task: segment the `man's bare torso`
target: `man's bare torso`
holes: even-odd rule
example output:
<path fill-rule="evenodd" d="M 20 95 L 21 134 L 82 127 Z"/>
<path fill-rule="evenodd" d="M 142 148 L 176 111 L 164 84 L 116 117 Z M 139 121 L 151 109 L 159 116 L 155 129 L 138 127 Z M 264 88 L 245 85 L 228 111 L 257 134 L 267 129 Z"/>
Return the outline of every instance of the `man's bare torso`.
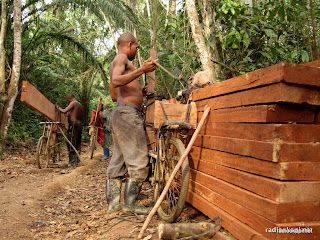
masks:
<path fill-rule="evenodd" d="M 71 121 L 73 121 L 80 120 L 81 122 L 82 112 L 82 107 L 80 103 L 76 100 L 74 100 L 69 104 L 72 104 L 72 109 L 68 112 L 68 116 Z"/>
<path fill-rule="evenodd" d="M 112 99 L 116 100 L 119 105 L 128 104 L 132 104 L 140 107 L 143 101 L 143 96 L 142 91 L 138 78 L 123 86 L 122 86 L 115 88 L 112 83 L 112 73 L 114 66 L 114 60 L 111 64 L 109 72 L 110 79 L 109 89 L 110 87 L 110 92 Z M 135 70 L 135 68 L 133 64 L 128 60 L 126 65 L 123 74 L 126 74 Z M 116 58 L 118 57 L 117 55 Z"/>

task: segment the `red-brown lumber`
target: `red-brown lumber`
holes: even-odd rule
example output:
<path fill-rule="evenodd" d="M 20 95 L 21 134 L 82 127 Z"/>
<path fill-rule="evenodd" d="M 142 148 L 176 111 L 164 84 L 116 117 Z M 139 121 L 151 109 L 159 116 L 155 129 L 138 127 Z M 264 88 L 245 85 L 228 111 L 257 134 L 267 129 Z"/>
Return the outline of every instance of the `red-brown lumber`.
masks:
<path fill-rule="evenodd" d="M 208 86 L 204 88 L 193 91 L 192 96 L 192 101 L 199 101 L 199 100 L 218 96 L 246 90 L 259 87 L 281 82 L 307 86 L 313 86 L 320 87 L 320 69 L 314 66 L 318 66 L 318 62 L 313 62 L 313 63 L 301 65 L 282 63 L 272 66 L 247 73 L 243 75 L 232 78 L 225 81 Z"/>
<path fill-rule="evenodd" d="M 320 124 L 320 109 L 316 114 L 315 118 L 315 122 L 316 124 Z"/>
<path fill-rule="evenodd" d="M 245 91 L 233 93 L 231 94 L 198 101 L 196 102 L 198 111 L 202 111 L 206 105 L 214 109 L 219 109 L 228 108 L 251 105 L 263 104 L 280 103 L 284 103 L 305 104 L 319 106 L 320 104 L 320 98 L 319 89 L 307 88 L 301 85 L 293 85 L 282 83 L 278 83 L 259 88 L 251 89 Z"/>
<path fill-rule="evenodd" d="M 320 83 L 320 68 L 312 67 L 314 66 L 298 65 L 293 64 L 291 65 L 285 65 L 284 70 L 284 78 L 285 82 L 305 85 L 309 87 L 318 87 L 318 91 L 319 91 Z"/>
<path fill-rule="evenodd" d="M 248 173 L 216 164 L 210 158 L 205 161 L 192 159 L 189 161 L 191 168 L 217 178 L 252 192 L 273 201 L 280 203 L 294 202 L 319 201 L 320 197 L 320 181 L 281 181 L 257 175 Z"/>
<path fill-rule="evenodd" d="M 235 154 L 245 156 L 253 157 L 258 159 L 276 162 L 320 162 L 320 142 L 312 143 L 288 143 L 284 142 L 280 139 L 276 139 L 270 142 L 250 140 L 245 139 L 222 137 L 206 135 L 202 136 L 198 136 L 194 144 L 196 146 Z"/>
<path fill-rule="evenodd" d="M 202 135 L 207 135 L 223 137 L 246 139 L 250 140 L 263 141 L 272 141 L 276 139 L 280 139 L 285 142 L 301 143 L 316 142 L 320 142 L 320 125 L 310 124 L 267 124 L 245 123 L 220 123 L 210 122 L 210 118 L 213 116 L 213 112 L 209 117 L 209 120 L 203 128 L 200 133 Z"/>
<path fill-rule="evenodd" d="M 156 142 L 156 134 L 153 128 L 149 127 L 146 127 L 146 131 L 147 145 L 149 150 L 153 150 L 155 148 Z"/>
<path fill-rule="evenodd" d="M 212 218 L 216 217 L 218 214 L 222 219 L 222 223 L 221 221 L 222 226 L 226 229 L 237 239 L 242 240 L 246 240 L 250 239 L 255 240 L 266 240 L 266 238 L 261 235 L 254 230 L 232 216 L 228 213 L 224 211 L 210 202 L 209 202 L 202 197 L 195 194 L 189 191 L 187 201 L 196 208 L 202 212 L 209 217 Z"/>
<path fill-rule="evenodd" d="M 285 63 L 281 63 L 276 65 L 250 72 L 246 74 L 232 78 L 222 82 L 216 83 L 212 85 L 199 89 L 192 91 L 192 100 L 197 101 L 203 99 L 221 95 L 257 87 L 267 85 L 274 83 L 279 82 L 284 78 L 284 69 Z"/>
<path fill-rule="evenodd" d="M 261 216 L 256 214 L 247 208 L 235 203 L 221 195 L 214 192 L 202 185 L 191 180 L 191 191 L 192 195 L 200 196 L 206 200 L 211 204 L 228 213 L 232 216 L 248 226 L 257 232 L 263 235 L 268 239 L 298 239 L 292 234 L 282 234 L 272 233 L 266 232 L 266 228 L 272 228 L 278 225 L 268 220 Z M 299 234 L 299 239 L 317 239 L 315 234 Z M 222 216 L 222 224 L 224 220 Z M 207 209 L 204 211 L 206 212 L 209 210 Z M 285 223 L 289 225 L 291 223 Z M 309 222 L 305 222 L 306 224 Z"/>
<path fill-rule="evenodd" d="M 312 67 L 315 67 L 320 68 L 320 60 L 316 60 L 314 61 L 302 64 L 301 65 Z"/>
<path fill-rule="evenodd" d="M 212 109 L 208 117 L 207 124 L 219 122 L 220 123 L 314 123 L 316 111 L 311 109 L 300 107 L 302 106 L 284 106 L 276 104 L 270 105 L 244 106 L 232 108 L 213 110 Z M 203 112 L 199 111 L 198 114 L 198 119 L 202 117 Z"/>
<path fill-rule="evenodd" d="M 146 123 L 152 124 L 153 126 L 154 118 L 154 114 L 155 104 L 155 100 L 153 99 L 149 99 L 148 102 L 148 104 L 146 112 Z"/>
<path fill-rule="evenodd" d="M 68 128 L 68 120 L 66 115 L 57 110 L 54 104 L 52 103 L 39 91 L 30 83 L 27 81 L 23 81 L 21 94 L 20 101 L 27 105 L 31 108 L 43 115 L 52 121 L 56 122 L 57 121 L 61 122 L 65 128 Z"/>
<path fill-rule="evenodd" d="M 153 93 L 155 92 L 156 80 L 156 76 L 155 71 L 153 71 L 148 73 L 147 74 L 147 83 L 146 85 L 147 89 L 147 93 Z M 157 52 L 154 48 L 150 49 L 150 57 L 152 60 L 156 60 L 157 58 Z"/>
<path fill-rule="evenodd" d="M 263 176 L 281 180 L 320 181 L 320 162 L 292 162 L 276 163 L 268 161 L 261 160 L 254 158 L 241 156 L 224 152 L 209 149 L 194 147 L 193 148 L 189 156 L 195 161 L 210 161 L 216 164 L 223 165 L 223 166 L 243 171 Z"/>
<path fill-rule="evenodd" d="M 278 203 L 250 192 L 228 183 L 206 174 L 199 172 L 200 171 L 191 170 L 191 174 L 190 179 L 195 182 L 205 186 L 213 192 L 218 194 L 232 201 L 273 222 L 278 223 L 306 221 L 320 221 L 320 202 L 318 201 L 313 202 L 285 203 Z"/>

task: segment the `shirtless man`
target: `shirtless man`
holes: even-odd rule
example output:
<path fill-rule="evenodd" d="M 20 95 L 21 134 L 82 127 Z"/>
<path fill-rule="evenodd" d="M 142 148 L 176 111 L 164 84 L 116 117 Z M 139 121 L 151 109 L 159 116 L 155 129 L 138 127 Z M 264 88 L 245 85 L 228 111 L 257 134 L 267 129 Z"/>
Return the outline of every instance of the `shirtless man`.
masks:
<path fill-rule="evenodd" d="M 147 176 L 147 172 L 148 156 L 146 138 L 143 124 L 143 120 L 139 109 L 143 101 L 143 94 L 138 79 L 142 74 L 154 71 L 157 66 L 151 61 L 145 61 L 141 67 L 136 69 L 131 62 L 136 56 L 138 45 L 137 40 L 131 33 L 124 33 L 119 38 L 117 42 L 118 48 L 118 53 L 111 64 L 109 71 L 110 78 L 111 80 L 109 86 L 112 99 L 117 102 L 117 106 L 113 111 L 111 119 L 113 142 L 113 154 L 107 170 L 107 178 L 106 191 L 108 206 L 108 212 L 116 211 L 122 209 L 126 212 L 133 212 L 139 214 L 148 214 L 150 209 L 137 204 L 136 201 L 143 182 Z M 124 203 L 122 207 L 120 203 L 121 183 L 127 172 L 129 177 L 126 180 L 124 195 Z"/>
<path fill-rule="evenodd" d="M 59 107 L 58 108 L 62 113 L 66 113 L 68 117 L 69 124 L 68 133 L 68 139 L 77 150 L 79 153 L 81 149 L 82 122 L 82 112 L 83 108 L 81 104 L 76 100 L 73 94 L 70 94 L 65 97 L 68 100 L 69 104 L 66 108 L 63 109 Z M 76 153 L 72 147 L 68 144 L 69 161 L 69 165 L 72 166 L 77 166 L 80 162 L 80 161 Z"/>

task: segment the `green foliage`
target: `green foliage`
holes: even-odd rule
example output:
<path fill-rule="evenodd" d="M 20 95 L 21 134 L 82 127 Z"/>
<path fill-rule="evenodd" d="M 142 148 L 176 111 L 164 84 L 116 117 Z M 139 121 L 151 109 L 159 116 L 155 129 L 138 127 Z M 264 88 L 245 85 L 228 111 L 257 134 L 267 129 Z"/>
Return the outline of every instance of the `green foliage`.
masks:
<path fill-rule="evenodd" d="M 177 91 L 185 88 L 189 77 L 202 69 L 185 8 L 185 1 L 178 1 L 177 13 L 169 13 L 164 0 L 149 0 L 151 16 L 148 14 L 146 0 L 119 0 L 115 1 L 91 0 L 55 0 L 51 1 L 27 0 L 24 6 L 23 22 L 21 79 L 27 79 L 39 89 L 49 100 L 62 106 L 67 104 L 63 96 L 73 91 L 85 107 L 87 118 L 92 109 L 96 109 L 100 96 L 108 107 L 113 108 L 114 104 L 108 94 L 108 81 L 107 70 L 115 54 L 115 50 L 111 45 L 111 39 L 128 30 L 137 32 L 142 60 L 149 58 L 149 50 L 153 47 L 157 48 L 159 63 L 182 80 L 174 79 L 161 70 L 156 71 L 157 84 L 155 92 L 168 98 L 176 96 Z M 207 11 L 212 14 L 209 34 L 205 36 L 207 45 L 217 52 L 218 60 L 221 64 L 220 80 L 284 61 L 298 63 L 312 60 L 311 43 L 310 10 L 307 1 L 295 0 L 285 1 L 259 0 L 253 9 L 239 0 L 209 0 L 210 5 Z M 41 133 L 39 122 L 43 120 L 41 116 L 17 101 L 14 107 L 13 118 L 9 130 L 9 140 L 20 143 L 29 139 L 36 140 Z M 12 59 L 13 26 L 9 20 L 6 42 L 7 59 Z M 320 2 L 315 0 L 315 11 L 318 42 L 320 34 Z M 203 14 L 203 1 L 196 1 L 199 12 L 200 24 L 202 28 L 205 21 Z M 109 26 L 115 30 L 111 32 Z M 151 38 L 154 33 L 156 38 Z"/>
<path fill-rule="evenodd" d="M 63 1 L 57 0 L 48 2 L 37 0 L 29 0 L 23 7 L 24 11 L 23 20 L 21 79 L 27 79 L 34 85 L 52 102 L 64 107 L 68 104 L 63 97 L 72 91 L 85 107 L 85 113 L 87 117 L 91 108 L 95 108 L 94 103 L 100 96 L 104 98 L 108 95 L 108 77 L 102 65 L 111 58 L 109 52 L 105 57 L 103 52 L 109 51 L 108 40 L 111 36 L 109 30 L 106 31 L 106 24 L 115 24 L 122 27 L 133 26 L 136 20 L 132 11 L 121 1 L 96 1 L 74 0 Z M 16 143 L 29 139 L 36 140 L 42 131 L 39 123 L 43 118 L 16 100 L 8 136 L 9 140 Z M 13 33 L 12 28 L 8 27 L 6 46 L 8 59 L 12 59 L 12 39 Z"/>
<path fill-rule="evenodd" d="M 235 70 L 234 73 L 226 69 L 223 70 L 224 79 L 235 74 L 240 74 L 283 61 L 294 62 L 292 63 L 306 62 L 310 60 L 309 47 L 309 42 L 310 34 L 308 31 L 307 17 L 308 11 L 303 1 L 274 1 L 264 0 L 258 1 L 259 4 L 253 9 L 238 0 L 221 0 L 220 5 L 216 8 L 217 16 L 221 29 L 215 36 L 221 42 L 221 55 L 223 63 Z"/>
<path fill-rule="evenodd" d="M 139 29 L 139 44 L 141 47 L 141 53 L 144 58 L 145 59 L 149 58 L 149 50 L 152 46 L 149 29 L 154 29 L 156 36 L 156 49 L 158 52 L 158 58 L 161 65 L 162 65 L 176 76 L 181 78 L 181 80 L 176 80 L 160 69 L 156 71 L 156 76 L 157 82 L 156 89 L 156 93 L 167 98 L 171 98 L 176 96 L 177 91 L 186 87 L 188 78 L 196 71 L 201 69 L 194 42 L 193 41 L 187 16 L 184 7 L 179 10 L 176 15 L 167 15 L 167 11 L 165 7 L 161 5 L 161 1 L 156 0 L 149 3 L 157 6 L 150 7 L 156 12 L 152 16 L 153 20 L 147 21 L 148 17 L 145 10 L 139 17 L 140 24 L 144 24 Z M 156 27 L 153 25 L 156 21 Z"/>

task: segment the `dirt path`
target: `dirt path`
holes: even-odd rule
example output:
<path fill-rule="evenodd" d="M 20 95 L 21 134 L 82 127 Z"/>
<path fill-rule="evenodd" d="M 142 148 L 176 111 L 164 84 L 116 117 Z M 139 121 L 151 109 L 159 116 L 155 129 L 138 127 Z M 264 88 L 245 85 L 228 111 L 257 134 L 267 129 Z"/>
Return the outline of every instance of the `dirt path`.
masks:
<path fill-rule="evenodd" d="M 144 220 L 133 216 L 125 216 L 120 213 L 110 215 L 105 212 L 105 175 L 107 163 L 99 160 L 101 154 L 92 160 L 84 157 L 83 165 L 74 169 L 63 168 L 37 169 L 30 163 L 33 159 L 33 155 L 22 153 L 11 154 L 7 159 L 0 162 L 0 239 L 24 240 L 29 239 L 106 239 L 110 240 L 133 239 L 138 233 Z M 182 222 L 207 220 L 208 219 L 192 208 L 187 207 L 180 218 Z M 142 192 L 141 201 L 145 204 L 152 204 L 150 195 L 152 194 L 150 184 L 144 183 Z M 156 215 L 152 221 L 146 233 L 152 239 L 157 239 L 156 229 L 160 221 Z"/>

